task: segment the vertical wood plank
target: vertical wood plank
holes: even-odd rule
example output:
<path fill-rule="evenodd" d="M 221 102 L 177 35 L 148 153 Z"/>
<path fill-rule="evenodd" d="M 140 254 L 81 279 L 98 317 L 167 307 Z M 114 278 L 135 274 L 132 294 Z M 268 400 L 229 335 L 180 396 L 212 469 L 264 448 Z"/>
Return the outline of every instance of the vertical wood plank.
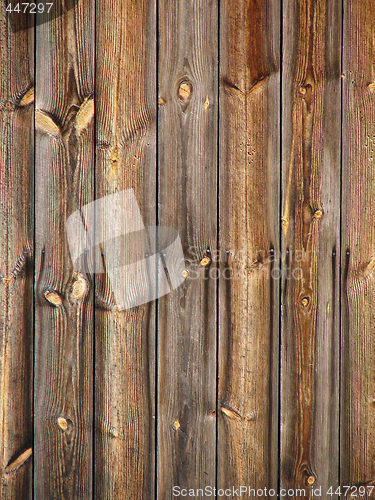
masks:
<path fill-rule="evenodd" d="M 90 277 L 73 269 L 66 238 L 66 220 L 73 212 L 93 200 L 94 142 L 93 95 L 94 88 L 93 41 L 94 2 L 80 1 L 69 12 L 37 26 L 36 81 L 36 204 L 36 307 L 35 330 L 35 475 L 34 485 L 35 499 L 89 499 L 92 494 L 92 440 L 93 314 L 93 285 Z"/>
<path fill-rule="evenodd" d="M 189 274 L 181 286 L 159 301 L 158 328 L 159 363 L 158 396 L 158 499 L 171 499 L 172 487 L 187 488 L 202 488 L 206 485 L 215 486 L 216 386 L 216 266 L 215 259 L 217 247 L 217 123 L 218 101 L 217 91 L 218 21 L 218 2 L 159 0 L 160 24 L 159 75 L 159 225 L 173 227 L 179 232 L 185 257 L 190 261 Z M 200 263 L 206 257 L 205 264 Z"/>
<path fill-rule="evenodd" d="M 142 0 L 135 2 L 125 2 L 121 0 L 109 0 L 97 3 L 96 60 L 96 134 L 97 148 L 96 171 L 96 199 L 132 189 L 145 227 L 155 225 L 156 201 L 156 6 L 155 0 Z M 153 498 L 155 478 L 155 302 L 149 302 L 126 310 L 119 307 L 108 275 L 97 275 L 96 289 L 95 442 L 95 496 L 98 500 L 128 498 L 133 500 Z M 129 214 L 123 220 L 115 215 L 122 208 L 119 202 L 112 216 L 105 221 L 108 233 L 120 234 L 126 231 Z M 122 256 L 130 250 L 119 238 L 113 241 L 112 255 Z M 117 268 L 111 279 L 121 282 L 121 269 Z M 140 280 L 138 284 L 140 289 L 148 284 Z M 104 252 L 104 258 L 110 259 L 109 253 Z"/>
<path fill-rule="evenodd" d="M 342 479 L 341 483 L 348 486 L 371 481 L 374 487 L 375 473 L 375 336 L 374 312 L 375 290 L 374 274 L 375 238 L 374 218 L 375 212 L 375 172 L 374 161 L 375 139 L 375 75 L 374 70 L 375 48 L 375 2 L 371 0 L 344 0 L 343 106 L 343 245 L 342 250 L 343 272 L 342 280 L 343 292 L 342 368 Z"/>
<path fill-rule="evenodd" d="M 218 426 L 218 488 L 247 485 L 256 488 L 277 488 L 278 468 L 278 441 L 277 436 L 278 414 L 278 311 L 280 266 L 279 261 L 279 219 L 280 160 L 279 147 L 280 118 L 280 3 L 267 0 L 225 0 L 221 2 L 220 65 L 220 245 L 221 254 L 219 361 Z"/>
<path fill-rule="evenodd" d="M 17 460 L 24 452 L 32 448 L 33 424 L 32 420 L 33 338 L 33 265 L 32 261 L 33 245 L 33 199 L 34 87 L 34 28 L 17 24 L 17 20 L 11 24 L 3 1 L 0 5 L 0 58 L 1 62 L 0 83 L 0 401 L 0 442 L 2 479 L 0 483 L 0 499 L 30 499 L 32 494 L 32 460 L 23 461 L 30 453 Z"/>
<path fill-rule="evenodd" d="M 339 479 L 338 460 L 339 396 L 339 316 L 340 195 L 341 73 L 341 2 L 326 0 L 308 0 L 301 2 L 284 2 L 283 29 L 283 93 L 282 134 L 283 162 L 282 211 L 284 277 L 282 295 L 282 337 L 281 396 L 281 488 L 305 488 L 307 498 L 312 496 L 311 488 L 322 487 L 323 497 L 331 486 L 336 490 Z"/>

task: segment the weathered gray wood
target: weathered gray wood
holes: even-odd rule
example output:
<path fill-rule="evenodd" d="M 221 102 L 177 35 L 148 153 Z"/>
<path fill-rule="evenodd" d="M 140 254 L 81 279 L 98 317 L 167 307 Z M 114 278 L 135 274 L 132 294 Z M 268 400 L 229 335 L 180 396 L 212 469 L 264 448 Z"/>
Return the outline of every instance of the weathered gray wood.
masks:
<path fill-rule="evenodd" d="M 15 31 L 18 26 L 10 23 L 3 1 L 0 5 L 0 58 L 1 62 L 0 81 L 0 401 L 0 446 L 2 479 L 0 483 L 0 499 L 30 499 L 32 494 L 32 462 L 30 450 L 32 446 L 32 388 L 33 368 L 32 364 L 33 342 L 33 266 L 32 262 L 33 242 L 33 148 L 34 57 L 33 28 Z"/>
<path fill-rule="evenodd" d="M 280 159 L 279 151 L 280 113 L 280 8 L 279 2 L 247 0 L 226 0 L 221 2 L 220 65 L 220 227 L 221 273 L 219 306 L 220 328 L 219 342 L 218 483 L 219 488 L 244 485 L 256 488 L 277 488 L 278 468 L 278 369 L 279 263 L 279 219 Z"/>
<path fill-rule="evenodd" d="M 341 2 L 329 0 L 284 2 L 283 29 L 283 92 L 282 137 L 283 165 L 282 210 L 284 279 L 282 293 L 282 324 L 281 405 L 281 488 L 305 488 L 307 498 L 312 496 L 311 489 L 321 487 L 324 498 L 330 486 L 336 490 L 339 479 L 338 437 L 339 421 L 339 349 L 340 321 L 339 298 L 340 232 L 340 112 Z"/>
<path fill-rule="evenodd" d="M 371 0 L 344 0 L 343 104 L 343 192 L 342 287 L 343 291 L 342 300 L 343 327 L 342 332 L 342 351 L 341 454 L 342 470 L 341 483 L 346 486 L 370 481 L 374 487 L 375 473 L 375 330 L 374 319 L 375 285 L 374 277 L 375 235 L 374 223 L 375 205 L 375 173 L 374 160 L 375 138 L 375 90 L 374 75 L 375 41 L 375 2 Z M 356 493 L 353 488 L 349 493 Z"/>
<path fill-rule="evenodd" d="M 218 3 L 199 0 L 193 3 L 183 0 L 160 0 L 159 7 L 159 193 L 159 225 L 176 228 L 180 235 L 189 273 L 182 285 L 159 301 L 158 328 L 159 363 L 158 396 L 158 498 L 171 499 L 173 485 L 182 488 L 201 488 L 207 485 L 215 486 L 216 410 L 216 296 L 217 282 L 215 278 L 216 264 L 213 260 L 217 247 L 217 123 L 218 101 L 217 83 L 218 31 Z"/>
<path fill-rule="evenodd" d="M 66 240 L 66 219 L 76 210 L 93 200 L 94 145 L 93 94 L 94 87 L 93 36 L 94 2 L 80 1 L 68 13 L 37 27 L 36 78 L 36 174 L 35 224 L 36 242 L 36 311 L 35 334 L 35 465 L 34 494 L 36 499 L 89 499 L 92 494 L 92 457 L 93 337 L 93 288 L 90 276 L 73 269 Z"/>
<path fill-rule="evenodd" d="M 97 2 L 96 49 L 96 199 L 132 188 L 138 204 L 145 227 L 156 224 L 156 116 L 157 110 L 156 81 L 156 4 L 154 0 L 142 0 L 135 2 L 114 1 Z M 153 498 L 155 479 L 155 301 L 124 310 L 118 307 L 108 275 L 98 275 L 96 285 L 95 446 L 95 496 L 98 500 L 121 499 L 143 500 Z M 115 213 L 106 222 L 107 231 L 125 231 L 130 217 L 118 218 Z M 110 254 L 124 256 L 131 250 L 118 239 L 104 256 L 109 266 Z M 114 280 L 120 280 L 121 269 L 114 271 Z M 139 288 L 147 286 L 147 282 L 139 280 Z"/>

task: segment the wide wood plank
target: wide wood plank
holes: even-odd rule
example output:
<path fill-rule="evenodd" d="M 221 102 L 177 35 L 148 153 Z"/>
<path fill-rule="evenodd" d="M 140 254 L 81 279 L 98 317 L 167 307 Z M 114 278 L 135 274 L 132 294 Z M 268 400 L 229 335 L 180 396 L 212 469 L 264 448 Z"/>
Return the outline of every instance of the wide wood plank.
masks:
<path fill-rule="evenodd" d="M 160 0 L 159 7 L 159 171 L 158 224 L 178 229 L 187 265 L 185 282 L 159 301 L 158 328 L 158 479 L 158 499 L 172 498 L 172 488 L 201 488 L 206 485 L 215 486 L 216 476 L 216 353 L 217 225 L 217 124 L 218 102 L 217 78 L 218 36 L 218 3 L 199 0 L 193 3 L 185 0 Z"/>
<path fill-rule="evenodd" d="M 93 200 L 94 143 L 93 96 L 94 87 L 93 36 L 94 2 L 82 0 L 66 14 L 37 26 L 36 77 L 36 170 L 35 174 L 36 190 L 35 208 L 36 258 L 35 376 L 35 465 L 34 494 L 36 499 L 88 499 L 92 496 L 93 391 L 93 289 L 91 276 L 73 267 L 67 243 L 66 221 L 72 213 Z"/>
<path fill-rule="evenodd" d="M 97 3 L 96 46 L 96 198 L 101 199 L 119 193 L 119 198 L 114 203 L 112 213 L 96 215 L 103 218 L 103 230 L 114 239 L 102 247 L 105 269 L 112 273 L 98 274 L 96 282 L 95 419 L 95 496 L 98 500 L 113 499 L 153 499 L 155 482 L 155 301 L 128 307 L 120 300 L 147 289 L 149 283 L 138 273 L 133 284 L 129 282 L 124 264 L 126 258 L 134 252 L 139 263 L 147 257 L 146 252 L 141 256 L 142 238 L 124 239 L 120 237 L 134 224 L 151 226 L 156 224 L 156 118 L 157 111 L 156 78 L 156 4 L 154 0 L 142 0 L 135 2 L 125 2 L 121 0 L 108 0 Z M 125 191 L 125 196 L 135 196 L 135 209 L 128 213 L 124 213 L 123 197 Z M 98 239 L 103 240 L 104 236 L 99 229 Z M 110 198 L 105 198 L 103 204 L 109 202 Z"/>
<path fill-rule="evenodd" d="M 220 232 L 221 270 L 219 314 L 219 380 L 218 403 L 218 488 L 247 486 L 277 490 L 278 468 L 278 335 L 280 258 L 279 247 L 279 219 L 280 157 L 279 151 L 280 113 L 280 5 L 272 0 L 225 0 L 220 3 L 220 90 Z"/>
<path fill-rule="evenodd" d="M 375 292 L 374 260 L 375 254 L 375 229 L 374 225 L 375 207 L 375 170 L 374 161 L 375 139 L 375 79 L 374 70 L 375 48 L 375 2 L 371 0 L 344 0 L 343 108 L 343 206 L 342 285 L 343 289 L 342 370 L 342 424 L 341 429 L 342 485 L 353 485 L 370 481 L 375 487 L 375 331 L 374 314 Z M 349 493 L 360 493 L 352 488 Z"/>
<path fill-rule="evenodd" d="M 305 488 L 307 499 L 312 497 L 312 488 L 322 487 L 323 498 L 331 485 L 336 490 L 339 480 L 338 436 L 339 422 L 339 347 L 340 317 L 339 298 L 340 232 L 340 154 L 341 112 L 340 78 L 341 40 L 341 3 L 333 0 L 284 1 L 283 24 L 283 68 L 282 159 L 283 163 L 282 208 L 283 243 L 282 248 L 284 276 L 282 295 L 282 313 L 281 416 L 281 487 L 288 489 Z M 289 498 L 298 498 L 297 493 Z"/>
<path fill-rule="evenodd" d="M 34 49 L 34 28 L 21 25 L 16 19 L 11 24 L 3 1 L 0 5 L 0 58 L 1 62 L 0 83 L 0 401 L 0 442 L 2 479 L 0 483 L 0 499 L 30 499 L 32 495 L 32 464 L 31 453 L 23 454 L 26 450 L 31 450 L 33 438 L 32 416 L 33 362 L 33 260 L 33 155 Z"/>

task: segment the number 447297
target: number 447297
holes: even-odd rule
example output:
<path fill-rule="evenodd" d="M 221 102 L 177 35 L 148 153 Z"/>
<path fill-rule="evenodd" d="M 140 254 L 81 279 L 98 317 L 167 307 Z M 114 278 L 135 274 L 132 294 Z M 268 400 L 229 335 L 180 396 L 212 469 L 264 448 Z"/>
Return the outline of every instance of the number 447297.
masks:
<path fill-rule="evenodd" d="M 47 13 L 49 13 L 53 5 L 53 3 L 45 3 L 47 4 L 41 3 L 38 4 L 34 3 L 17 3 L 13 9 L 12 8 L 12 4 L 9 4 L 6 9 L 7 12 L 28 13 L 42 13 L 46 10 Z"/>
<path fill-rule="evenodd" d="M 373 491 L 375 487 L 368 485 L 362 485 L 360 486 L 346 486 L 338 487 L 335 491 L 332 486 L 331 486 L 327 492 L 327 495 L 338 495 L 340 498 L 343 494 L 346 498 L 363 497 L 367 494 L 369 497 Z"/>

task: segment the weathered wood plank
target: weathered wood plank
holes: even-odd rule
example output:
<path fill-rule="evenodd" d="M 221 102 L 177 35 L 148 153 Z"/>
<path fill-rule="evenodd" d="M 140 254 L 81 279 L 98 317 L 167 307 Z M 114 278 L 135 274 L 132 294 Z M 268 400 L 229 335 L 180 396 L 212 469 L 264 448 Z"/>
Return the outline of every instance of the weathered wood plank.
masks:
<path fill-rule="evenodd" d="M 33 117 L 34 52 L 33 27 L 16 31 L 17 24 L 11 24 L 2 1 L 0 5 L 0 58 L 1 62 L 0 83 L 0 401 L 0 441 L 2 478 L 0 482 L 0 499 L 30 499 L 32 495 L 32 460 L 16 461 L 24 451 L 32 446 L 33 429 L 32 425 L 33 355 L 33 268 L 32 260 L 33 244 Z"/>
<path fill-rule="evenodd" d="M 153 498 L 155 481 L 155 302 L 150 302 L 127 309 L 122 308 L 111 286 L 122 283 L 122 269 L 112 269 L 112 275 L 98 275 L 96 286 L 95 447 L 95 497 L 99 500 L 124 498 L 133 500 Z M 140 210 L 140 215 L 146 227 L 156 223 L 156 127 L 157 102 L 156 87 L 156 4 L 154 0 L 143 0 L 132 2 L 114 0 L 97 3 L 96 58 L 96 132 L 97 149 L 96 172 L 96 199 L 127 190 L 132 190 Z M 116 212 L 123 208 L 119 200 L 113 215 L 105 220 L 106 232 L 118 236 L 125 232 L 135 213 L 116 218 Z M 132 250 L 118 237 L 103 251 L 107 266 L 112 266 L 111 257 L 125 258 Z M 138 278 L 135 293 L 149 284 Z M 139 241 L 134 240 L 134 252 L 140 251 Z"/>
<path fill-rule="evenodd" d="M 191 262 L 187 269 L 189 274 L 181 286 L 159 301 L 158 327 L 159 365 L 158 393 L 158 498 L 171 499 L 173 486 L 184 488 L 201 488 L 207 485 L 215 486 L 216 410 L 216 299 L 217 281 L 215 277 L 216 263 L 211 260 L 215 258 L 217 247 L 217 124 L 218 102 L 217 80 L 218 34 L 218 2 L 159 0 L 159 34 L 160 38 L 159 65 L 159 225 L 178 229 L 185 257 Z"/>
<path fill-rule="evenodd" d="M 374 275 L 375 237 L 374 219 L 375 209 L 375 171 L 374 160 L 375 138 L 375 90 L 374 75 L 375 43 L 375 0 L 344 0 L 343 102 L 343 195 L 342 285 L 343 289 L 342 370 L 342 401 L 341 405 L 342 421 L 341 431 L 342 485 L 351 485 L 375 480 L 375 331 L 374 316 L 375 286 Z"/>
<path fill-rule="evenodd" d="M 278 465 L 278 326 L 279 306 L 279 219 L 280 162 L 279 145 L 280 119 L 280 6 L 278 2 L 249 0 L 226 0 L 221 2 L 220 65 L 220 248 L 222 255 L 221 264 L 220 303 L 218 423 L 218 488 L 244 485 L 259 488 L 277 489 Z"/>
<path fill-rule="evenodd" d="M 308 0 L 284 2 L 283 29 L 283 70 L 282 159 L 283 163 L 282 210 L 284 279 L 282 293 L 282 330 L 281 399 L 281 487 L 288 489 L 306 488 L 306 498 L 312 495 L 311 488 L 322 487 L 323 497 L 331 485 L 335 491 L 339 480 L 338 436 L 339 420 L 339 286 L 340 224 L 340 138 L 341 96 L 340 92 L 341 30 L 341 2 L 329 0 Z"/>
<path fill-rule="evenodd" d="M 36 170 L 35 174 L 36 190 L 35 208 L 36 284 L 35 351 L 35 476 L 34 483 L 35 499 L 53 499 L 73 498 L 86 500 L 92 496 L 93 391 L 93 288 L 90 276 L 74 270 L 67 245 L 66 220 L 73 212 L 93 200 L 94 144 L 93 106 L 88 104 L 93 98 L 94 83 L 93 64 L 93 2 L 82 0 L 66 14 L 37 26 L 36 79 Z"/>

